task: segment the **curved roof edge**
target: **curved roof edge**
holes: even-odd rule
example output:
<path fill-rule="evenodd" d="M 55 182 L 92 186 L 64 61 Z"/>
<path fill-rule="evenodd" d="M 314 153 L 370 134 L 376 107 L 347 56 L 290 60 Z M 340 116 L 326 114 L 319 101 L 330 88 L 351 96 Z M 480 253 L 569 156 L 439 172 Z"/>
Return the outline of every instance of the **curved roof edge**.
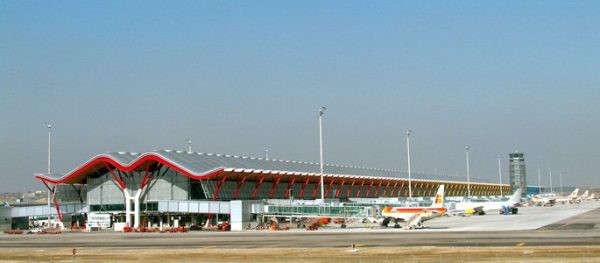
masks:
<path fill-rule="evenodd" d="M 190 178 L 198 180 L 208 178 L 223 172 L 225 168 L 221 167 L 201 172 L 195 172 L 180 164 L 156 152 L 150 152 L 140 155 L 129 162 L 122 162 L 110 154 L 101 154 L 92 158 L 72 171 L 59 178 L 54 178 L 41 174 L 35 174 L 36 178 L 44 182 L 52 184 L 75 183 L 79 181 L 77 177 L 94 166 L 101 163 L 110 164 L 122 171 L 128 172 L 133 170 L 145 162 L 150 161 L 155 161 L 164 165 Z"/>

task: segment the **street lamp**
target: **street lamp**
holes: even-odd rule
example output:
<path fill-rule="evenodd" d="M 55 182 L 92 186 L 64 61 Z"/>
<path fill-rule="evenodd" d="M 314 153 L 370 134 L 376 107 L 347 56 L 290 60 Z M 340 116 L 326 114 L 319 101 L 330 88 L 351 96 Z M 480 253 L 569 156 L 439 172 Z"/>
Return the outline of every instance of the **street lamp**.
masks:
<path fill-rule="evenodd" d="M 188 153 L 192 153 L 192 140 L 188 138 L 187 140 L 186 138 L 186 142 L 188 143 Z"/>
<path fill-rule="evenodd" d="M 407 155 L 408 169 L 408 173 L 409 191 L 409 200 L 412 200 L 412 193 L 411 174 L 411 168 L 410 149 L 410 135 L 412 131 L 410 130 L 409 129 L 406 133 L 407 149 Z"/>
<path fill-rule="evenodd" d="M 321 200 L 321 204 L 324 204 L 324 192 L 323 165 L 324 167 L 323 160 L 323 146 L 322 125 L 322 116 L 323 116 L 326 109 L 326 108 L 327 107 L 323 106 L 319 109 L 319 128 L 320 148 L 320 172 Z"/>
<path fill-rule="evenodd" d="M 468 198 L 470 201 L 471 197 L 470 182 L 470 171 L 469 154 L 469 150 L 470 146 L 468 144 L 465 148 L 466 152 L 466 164 L 467 178 L 467 182 Z"/>
<path fill-rule="evenodd" d="M 503 196 L 502 185 L 502 179 L 501 162 L 501 157 L 502 156 L 498 155 L 498 163 L 499 175 L 500 191 L 500 196 Z"/>
<path fill-rule="evenodd" d="M 51 173 L 51 130 L 52 126 L 50 122 L 45 122 L 46 125 L 48 130 L 48 156 L 47 161 L 48 159 L 47 168 L 47 173 L 49 177 Z M 51 192 L 49 188 L 47 197 L 48 203 L 47 201 L 48 206 L 48 210 L 47 227 L 51 226 L 50 225 L 50 219 L 51 203 L 50 198 L 51 200 Z"/>

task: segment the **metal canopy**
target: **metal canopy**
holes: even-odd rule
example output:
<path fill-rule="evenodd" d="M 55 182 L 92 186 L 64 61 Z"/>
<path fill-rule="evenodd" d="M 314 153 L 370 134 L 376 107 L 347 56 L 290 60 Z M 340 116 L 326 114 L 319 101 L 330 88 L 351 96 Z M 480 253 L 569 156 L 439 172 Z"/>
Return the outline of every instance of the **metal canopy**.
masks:
<path fill-rule="evenodd" d="M 147 153 L 115 152 L 95 156 L 72 171 L 58 178 L 48 176 L 44 174 L 36 174 L 37 178 L 45 182 L 53 184 L 68 183 L 84 183 L 87 175 L 98 172 L 108 165 L 124 171 L 142 171 L 148 166 L 157 162 L 169 167 L 193 179 L 206 179 L 222 172 L 247 173 L 269 173 L 293 175 L 319 175 L 319 163 L 304 162 L 285 160 L 269 159 L 231 155 L 165 150 L 156 150 Z M 324 164 L 324 171 L 326 177 L 357 177 L 367 179 L 404 179 L 408 174 L 404 171 L 389 169 L 381 169 L 342 165 Z M 463 182 L 464 178 L 453 176 L 435 174 L 413 173 L 413 179 L 458 182 Z M 492 183 L 480 178 L 475 179 L 480 183 Z"/>

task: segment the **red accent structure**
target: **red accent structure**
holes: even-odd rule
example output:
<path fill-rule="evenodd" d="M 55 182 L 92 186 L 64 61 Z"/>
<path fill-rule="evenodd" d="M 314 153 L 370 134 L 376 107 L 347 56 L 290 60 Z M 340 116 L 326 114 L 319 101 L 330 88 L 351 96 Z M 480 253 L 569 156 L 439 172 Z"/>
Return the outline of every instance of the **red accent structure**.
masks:
<path fill-rule="evenodd" d="M 299 193 L 299 198 L 302 199 L 304 194 L 304 191 L 306 187 L 309 182 L 310 176 L 308 176 L 302 186 Z"/>
<path fill-rule="evenodd" d="M 391 180 L 388 180 L 388 183 L 387 183 L 382 195 L 383 197 L 387 197 L 386 193 L 387 193 L 389 187 L 391 182 Z"/>
<path fill-rule="evenodd" d="M 351 185 L 348 188 L 348 190 L 346 194 L 346 197 L 349 198 L 351 194 L 352 187 L 354 186 L 356 179 L 352 179 Z"/>
<path fill-rule="evenodd" d="M 365 180 L 362 180 L 361 184 L 357 191 L 356 197 L 360 197 L 360 194 L 363 187 L 365 183 Z"/>
<path fill-rule="evenodd" d="M 227 174 L 225 174 L 222 179 L 217 181 L 217 186 L 215 190 L 215 192 L 213 196 L 213 201 L 216 201 L 218 197 L 222 184 L 223 184 L 227 177 Z"/>
<path fill-rule="evenodd" d="M 369 194 L 374 182 L 372 179 L 371 181 L 366 192 L 365 198 L 366 196 L 368 199 L 369 195 Z"/>
<path fill-rule="evenodd" d="M 141 181 L 140 182 L 140 189 L 143 189 L 144 187 L 147 183 L 149 174 L 148 172 L 151 165 L 148 165 L 146 169 L 143 177 Z"/>
<path fill-rule="evenodd" d="M 242 178 L 242 180 L 236 183 L 236 191 L 234 193 L 234 200 L 237 200 L 239 193 L 241 189 L 241 187 L 246 180 L 247 179 L 247 175 L 244 175 Z"/>
<path fill-rule="evenodd" d="M 325 197 L 329 196 L 329 194 L 334 182 L 334 179 L 332 178 L 326 190 L 324 195 Z"/>
<path fill-rule="evenodd" d="M 335 198 L 339 198 L 340 193 L 342 188 L 344 185 L 346 179 L 345 177 L 343 178 L 341 183 L 336 191 L 335 196 Z"/>
<path fill-rule="evenodd" d="M 396 181 L 393 187 L 392 186 L 392 191 L 390 192 L 390 196 L 392 197 L 394 196 L 394 192 L 397 186 L 399 181 Z"/>
<path fill-rule="evenodd" d="M 122 179 L 114 174 L 113 169 L 110 168 L 108 164 L 104 163 L 105 167 L 106 167 L 113 177 L 114 179 L 121 188 L 121 189 L 125 189 L 126 187 L 126 185 Z"/>
<path fill-rule="evenodd" d="M 63 219 L 62 214 L 60 211 L 60 208 L 57 200 L 54 193 L 55 193 L 56 187 L 57 186 L 55 186 L 51 188 L 49 186 L 46 182 L 43 182 L 45 186 L 51 193 L 53 197 L 53 202 L 58 216 L 60 221 L 62 222 Z"/>
<path fill-rule="evenodd" d="M 280 182 L 282 176 L 280 174 L 279 176 L 276 180 L 275 183 L 273 183 L 270 191 L 269 198 L 272 199 L 275 192 L 275 189 L 276 187 Z"/>
<path fill-rule="evenodd" d="M 63 220 L 62 214 L 60 210 L 58 202 L 55 196 L 54 195 L 53 202 L 54 204 L 56 209 L 59 220 L 62 222 Z"/>
<path fill-rule="evenodd" d="M 380 181 L 377 188 L 376 189 L 375 193 L 375 197 L 378 197 L 378 195 L 380 188 L 382 185 L 383 181 Z"/>
<path fill-rule="evenodd" d="M 316 199 L 317 193 L 318 190 L 321 185 L 321 180 L 319 179 L 313 190 L 312 197 L 314 199 Z"/>
<path fill-rule="evenodd" d="M 292 180 L 288 182 L 288 184 L 287 189 L 285 194 L 285 198 L 288 199 L 290 198 L 290 192 L 296 180 L 296 177 L 292 177 Z"/>
<path fill-rule="evenodd" d="M 198 180 L 210 178 L 224 172 L 224 168 L 218 168 L 202 174 L 196 174 L 190 171 L 184 169 L 175 163 L 173 163 L 159 155 L 154 153 L 141 155 L 134 163 L 123 165 L 109 156 L 104 155 L 98 156 L 88 162 L 84 165 L 70 173 L 58 179 L 54 179 L 41 175 L 36 175 L 36 178 L 40 180 L 54 185 L 66 183 L 68 184 L 81 183 L 85 180 L 84 173 L 99 164 L 103 164 L 108 167 L 108 164 L 124 172 L 129 172 L 134 170 L 144 163 L 152 161 L 162 164 L 192 179 Z"/>
<path fill-rule="evenodd" d="M 258 190 L 259 188 L 262 184 L 264 182 L 265 176 L 263 175 L 259 181 L 260 182 L 257 182 L 253 191 L 252 195 L 252 199 L 256 199 L 257 193 L 258 195 Z"/>

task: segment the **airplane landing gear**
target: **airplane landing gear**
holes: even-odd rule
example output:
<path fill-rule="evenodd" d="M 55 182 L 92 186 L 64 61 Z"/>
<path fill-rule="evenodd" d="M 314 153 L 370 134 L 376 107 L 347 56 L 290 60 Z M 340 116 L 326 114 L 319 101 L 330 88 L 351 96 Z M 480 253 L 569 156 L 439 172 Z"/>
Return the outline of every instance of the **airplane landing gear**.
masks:
<path fill-rule="evenodd" d="M 381 224 L 381 226 L 386 227 L 388 227 L 388 225 L 391 220 L 391 218 L 384 218 Z"/>

